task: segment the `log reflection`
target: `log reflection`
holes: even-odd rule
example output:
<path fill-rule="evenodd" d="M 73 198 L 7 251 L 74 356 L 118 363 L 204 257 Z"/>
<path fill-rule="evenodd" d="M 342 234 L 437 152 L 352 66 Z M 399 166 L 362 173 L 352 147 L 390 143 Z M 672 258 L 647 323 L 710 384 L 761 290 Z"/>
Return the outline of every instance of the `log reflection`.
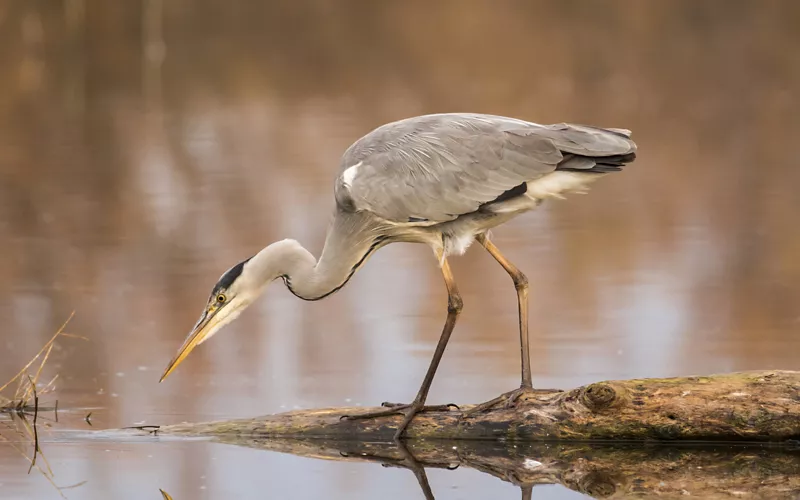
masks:
<path fill-rule="evenodd" d="M 270 439 L 241 436 L 226 436 L 215 439 L 219 442 L 319 459 L 359 462 L 372 462 L 388 467 L 400 467 L 412 471 L 418 479 L 425 499 L 435 499 L 435 494 L 428 483 L 425 468 L 450 469 L 468 467 L 519 486 L 522 500 L 531 498 L 533 489 L 539 485 L 558 484 L 593 498 L 623 498 L 657 495 L 661 498 L 685 497 L 714 498 L 736 496 L 780 499 L 797 498 L 800 493 L 800 448 L 783 446 L 739 446 L 727 445 L 705 446 L 662 446 L 540 443 L 504 443 L 477 441 L 414 440 L 405 444 L 331 440 Z"/>

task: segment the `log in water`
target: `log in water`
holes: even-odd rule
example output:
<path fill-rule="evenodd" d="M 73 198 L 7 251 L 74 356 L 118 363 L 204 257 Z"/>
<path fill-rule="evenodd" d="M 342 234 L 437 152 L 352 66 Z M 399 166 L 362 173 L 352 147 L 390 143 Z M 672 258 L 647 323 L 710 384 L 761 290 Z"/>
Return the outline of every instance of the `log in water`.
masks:
<path fill-rule="evenodd" d="M 460 409 L 419 413 L 407 430 L 408 439 L 473 439 L 535 441 L 545 440 L 566 441 L 603 440 L 626 441 L 713 441 L 790 442 L 800 439 L 800 371 L 753 371 L 718 375 L 599 382 L 567 391 L 550 391 L 528 396 L 514 407 L 506 408 L 501 404 L 487 411 L 464 417 Z M 402 419 L 400 415 L 361 420 L 340 420 L 341 415 L 370 411 L 376 408 L 330 408 L 304 410 L 246 419 L 201 423 L 191 423 L 160 427 L 159 434 L 193 435 L 318 438 L 369 441 L 390 441 Z"/>

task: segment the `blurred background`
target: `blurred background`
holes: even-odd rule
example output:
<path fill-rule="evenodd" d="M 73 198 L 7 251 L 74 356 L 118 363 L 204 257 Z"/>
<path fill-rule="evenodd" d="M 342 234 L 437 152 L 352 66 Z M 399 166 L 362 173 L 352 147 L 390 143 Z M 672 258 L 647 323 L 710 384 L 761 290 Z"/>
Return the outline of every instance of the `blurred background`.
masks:
<path fill-rule="evenodd" d="M 0 2 L 0 341 L 0 381 L 12 377 L 74 310 L 68 331 L 90 338 L 62 340 L 46 369 L 58 374 L 59 407 L 95 409 L 95 427 L 253 416 L 300 407 L 365 405 L 413 399 L 438 338 L 446 311 L 446 292 L 428 247 L 394 244 L 378 252 L 342 291 L 316 304 L 296 300 L 279 281 L 241 319 L 198 349 L 161 385 L 159 375 L 200 314 L 213 284 L 227 268 L 277 239 L 296 238 L 318 256 L 333 205 L 332 186 L 344 148 L 379 124 L 418 114 L 463 111 L 506 115 L 541 123 L 572 122 L 631 129 L 640 150 L 635 164 L 595 184 L 590 194 L 549 203 L 493 231 L 495 244 L 530 277 L 534 384 L 565 388 L 602 379 L 700 374 L 749 369 L 800 369 L 800 193 L 800 4 L 792 0 L 558 1 L 368 1 L 8 0 Z M 159 486 L 178 498 L 256 498 L 256 491 L 276 492 L 276 498 L 371 498 L 416 498 L 414 475 L 364 466 L 331 464 L 208 444 L 113 446 L 62 443 L 47 450 L 58 483 L 89 481 L 69 494 L 78 498 L 157 498 Z M 509 277 L 477 246 L 452 264 L 466 305 L 431 391 L 430 402 L 480 402 L 518 385 L 517 300 Z M 433 473 L 442 498 L 518 498 L 515 487 L 471 471 Z M 43 478 L 23 475 L 28 465 L 0 447 L 1 482 L 12 499 L 56 494 Z M 537 490 L 537 498 L 580 498 L 578 494 L 556 487 Z M 121 466 L 129 471 L 124 481 L 112 472 Z"/>

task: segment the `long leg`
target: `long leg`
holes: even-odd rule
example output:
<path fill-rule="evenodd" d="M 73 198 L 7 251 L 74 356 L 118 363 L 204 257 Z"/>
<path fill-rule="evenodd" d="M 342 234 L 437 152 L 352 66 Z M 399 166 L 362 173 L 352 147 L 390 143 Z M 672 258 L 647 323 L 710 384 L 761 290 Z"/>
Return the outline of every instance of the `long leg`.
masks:
<path fill-rule="evenodd" d="M 481 234 L 475 238 L 506 271 L 512 279 L 517 292 L 519 319 L 520 349 L 521 351 L 521 388 L 532 388 L 532 379 L 529 346 L 528 315 L 528 290 L 529 286 L 527 277 L 515 266 L 503 256 L 499 249 L 487 238 L 485 234 Z"/>
<path fill-rule="evenodd" d="M 457 320 L 458 316 L 462 310 L 463 304 L 448 262 L 442 255 L 441 251 L 437 251 L 437 256 L 441 264 L 441 268 L 448 294 L 447 318 L 430 364 L 417 395 L 412 403 L 407 405 L 395 405 L 388 409 L 355 415 L 350 415 L 343 417 L 352 420 L 378 417 L 396 414 L 404 414 L 405 418 L 395 433 L 395 439 L 399 439 L 403 434 L 415 415 L 425 409 L 442 409 L 442 407 L 424 407 L 431 384 Z"/>
<path fill-rule="evenodd" d="M 431 487 L 429 483 L 425 469 L 416 459 L 414 456 L 401 440 L 397 440 L 396 443 L 404 458 L 405 466 L 413 472 L 426 500 L 435 500 Z"/>
<path fill-rule="evenodd" d="M 520 270 L 504 257 L 497 247 L 484 234 L 480 234 L 475 238 L 495 259 L 506 271 L 512 278 L 517 293 L 519 316 L 519 326 L 521 361 L 521 381 L 520 388 L 501 395 L 491 400 L 469 409 L 462 414 L 462 418 L 470 416 L 490 408 L 501 402 L 505 402 L 507 407 L 513 405 L 518 398 L 527 393 L 535 393 L 540 392 L 532 388 L 532 380 L 529 347 L 528 322 L 528 279 Z M 547 393 L 555 392 L 551 388 L 541 391 Z"/>

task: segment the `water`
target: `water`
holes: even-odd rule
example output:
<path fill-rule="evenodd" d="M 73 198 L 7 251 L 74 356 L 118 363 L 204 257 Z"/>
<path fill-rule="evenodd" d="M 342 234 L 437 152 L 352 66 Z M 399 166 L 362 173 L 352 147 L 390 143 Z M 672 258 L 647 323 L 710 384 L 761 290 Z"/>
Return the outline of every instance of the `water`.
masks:
<path fill-rule="evenodd" d="M 667 376 L 755 369 L 798 369 L 800 302 L 799 168 L 795 143 L 800 133 L 800 32 L 800 7 L 793 2 L 572 2 L 399 2 L 326 4 L 317 2 L 129 2 L 113 4 L 68 0 L 43 4 L 11 1 L 0 6 L 0 280 L 1 381 L 11 377 L 74 310 L 68 330 L 90 340 L 62 339 L 42 377 L 59 376 L 55 395 L 66 412 L 42 434 L 43 448 L 59 486 L 84 483 L 63 493 L 69 498 L 159 498 L 159 487 L 178 498 L 422 498 L 414 473 L 373 464 L 323 461 L 211 441 L 91 440 L 69 432 L 126 426 L 253 416 L 297 408 L 409 401 L 417 390 L 445 317 L 446 295 L 429 248 L 395 244 L 378 252 L 342 291 L 316 304 L 297 300 L 278 282 L 232 326 L 198 349 L 161 385 L 157 378 L 197 318 L 213 283 L 224 270 L 278 238 L 293 237 L 318 255 L 332 204 L 332 183 L 341 153 L 353 140 L 386 121 L 428 112 L 471 111 L 509 115 L 545 123 L 568 121 L 632 129 L 641 154 L 631 167 L 596 184 L 591 193 L 546 205 L 495 230 L 494 241 L 530 278 L 533 379 L 541 387 L 570 387 L 602 379 Z M 452 264 L 466 306 L 430 393 L 430 402 L 479 402 L 518 384 L 515 292 L 506 274 L 477 246 Z M 519 498 L 520 488 L 472 469 L 428 472 L 437 498 Z M 8 445 L 0 442 L 2 498 L 57 498 L 57 492 Z M 581 498 L 565 485 L 536 486 L 536 498 Z M 82 419 L 91 410 L 92 428 Z"/>

